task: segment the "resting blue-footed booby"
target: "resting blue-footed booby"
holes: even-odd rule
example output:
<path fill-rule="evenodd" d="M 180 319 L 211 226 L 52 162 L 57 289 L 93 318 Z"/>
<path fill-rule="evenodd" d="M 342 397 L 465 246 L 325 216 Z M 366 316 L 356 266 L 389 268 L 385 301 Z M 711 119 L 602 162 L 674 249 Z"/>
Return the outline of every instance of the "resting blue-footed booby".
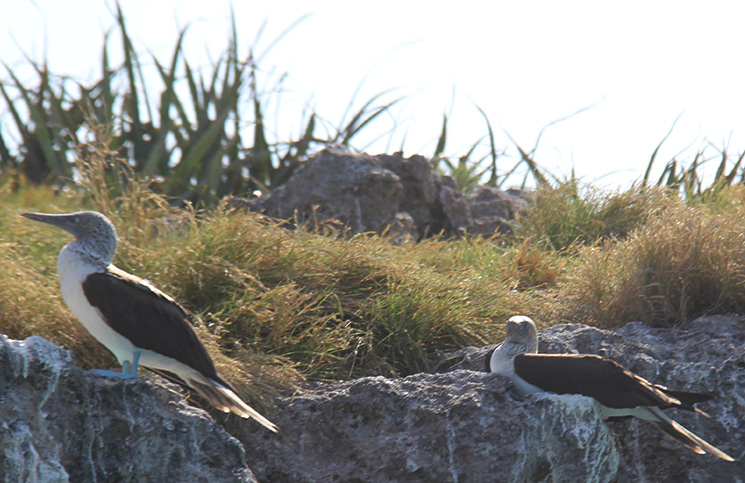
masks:
<path fill-rule="evenodd" d="M 58 256 L 57 267 L 63 299 L 85 328 L 114 355 L 122 366 L 122 372 L 97 370 L 99 374 L 126 379 L 136 377 L 139 364 L 198 392 L 217 408 L 225 412 L 232 412 L 244 418 L 252 418 L 275 433 L 276 426 L 244 402 L 229 383 L 219 376 L 210 357 L 192 327 L 193 317 L 170 297 L 143 279 L 125 272 L 112 264 L 117 246 L 117 234 L 114 226 L 108 218 L 98 212 L 84 211 L 68 214 L 22 213 L 25 218 L 57 226 L 76 237 L 64 247 Z"/>
<path fill-rule="evenodd" d="M 518 393 L 523 396 L 539 392 L 549 392 L 559 394 L 578 394 L 594 398 L 599 405 L 604 419 L 634 417 L 649 421 L 691 450 L 699 454 L 709 453 L 727 461 L 735 461 L 732 457 L 702 439 L 666 415 L 661 409 L 677 408 L 696 412 L 708 417 L 706 413 L 694 407 L 696 403 L 714 398 L 709 394 L 670 390 L 663 386 L 651 383 L 614 362 L 596 355 L 538 354 L 538 342 L 536 326 L 533 320 L 525 316 L 513 316 L 507 321 L 505 341 L 486 357 L 487 371 L 509 377 Z"/>

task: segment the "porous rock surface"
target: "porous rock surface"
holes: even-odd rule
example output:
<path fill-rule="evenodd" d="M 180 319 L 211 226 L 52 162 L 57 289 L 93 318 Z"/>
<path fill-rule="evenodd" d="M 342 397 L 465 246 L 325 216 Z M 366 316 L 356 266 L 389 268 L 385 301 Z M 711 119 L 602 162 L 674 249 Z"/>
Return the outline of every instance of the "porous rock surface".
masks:
<path fill-rule="evenodd" d="M 205 412 L 187 405 L 176 395 L 143 379 L 124 381 L 97 376 L 82 370 L 71 362 L 71 353 L 35 335 L 19 342 L 0 335 L 0 477 L 1 481 L 48 482 L 110 482 L 114 481 L 171 482 L 256 482 L 247 464 L 243 447 Z"/>
<path fill-rule="evenodd" d="M 330 146 L 309 157 L 285 184 L 268 195 L 252 199 L 234 198 L 228 202 L 231 207 L 259 212 L 277 219 L 323 222 L 329 220 L 338 221 L 354 232 L 384 232 L 399 237 L 419 237 L 441 233 L 452 235 L 470 233 L 488 236 L 498 233 L 510 232 L 516 212 L 527 204 L 521 193 L 515 190 L 502 191 L 494 188 L 478 187 L 473 193 L 465 194 L 457 191 L 455 181 L 450 177 L 436 174 L 427 158 L 417 155 L 405 159 L 401 153 L 374 155 L 353 152 L 342 146 Z"/>
<path fill-rule="evenodd" d="M 613 481 L 619 470 L 620 456 L 609 428 L 601 420 L 598 408 L 591 400 L 582 397 L 547 395 L 525 400 L 507 391 L 503 380 L 484 373 L 460 370 L 442 374 L 419 374 L 399 379 L 369 377 L 343 383 L 319 385 L 303 394 L 279 401 L 279 410 L 274 419 L 281 429 L 279 435 L 267 434 L 258 440 L 250 434 L 233 433 L 245 444 L 255 474 L 262 481 L 416 482 L 553 481 Z"/>
<path fill-rule="evenodd" d="M 652 382 L 674 389 L 713 393 L 716 399 L 697 405 L 710 415 L 710 420 L 691 412 L 672 410 L 665 411 L 682 425 L 736 459 L 733 464 L 708 455 L 696 455 L 648 423 L 634 419 L 606 423 L 613 431 L 622 461 L 619 481 L 745 482 L 745 317 L 717 315 L 698 318 L 684 329 L 654 328 L 640 322 L 632 322 L 612 332 L 580 324 L 556 325 L 539 331 L 539 353 L 588 353 L 610 358 Z M 453 353 L 443 362 L 441 370 L 484 370 L 486 357 L 495 346 L 477 348 L 469 347 Z"/>
<path fill-rule="evenodd" d="M 523 398 L 515 394 L 507 377 L 483 373 L 487 355 L 495 346 L 463 349 L 445 359 L 439 374 L 418 374 L 399 379 L 373 377 L 333 384 L 318 384 L 296 397 L 277 400 L 277 413 L 271 416 L 280 428 L 280 435 L 267 434 L 258 440 L 249 433 L 234 432 L 245 445 L 254 470 L 260 480 L 309 482 L 314 481 L 499 482 L 578 482 L 674 481 L 678 482 L 745 481 L 745 319 L 738 317 L 707 317 L 696 320 L 686 329 L 658 329 L 634 322 L 612 332 L 578 324 L 558 325 L 539 331 L 541 353 L 594 353 L 613 359 L 653 382 L 684 390 L 716 393 L 718 399 L 699 405 L 711 415 L 711 419 L 686 411 L 669 411 L 678 422 L 737 459 L 733 464 L 709 455 L 697 455 L 642 420 L 603 421 L 593 400 L 580 396 L 535 395 Z"/>
<path fill-rule="evenodd" d="M 737 459 L 733 464 L 709 455 L 697 455 L 645 422 L 632 419 L 604 422 L 594 401 L 581 396 L 537 395 L 521 398 L 512 389 L 509 379 L 484 372 L 485 358 L 493 347 L 465 348 L 445 358 L 438 373 L 391 379 L 373 376 L 346 382 L 309 384 L 302 393 L 275 399 L 276 407 L 265 414 L 281 429 L 277 435 L 234 416 L 222 420 L 233 439 L 202 410 L 190 408 L 179 398 L 150 381 L 120 381 L 94 376 L 71 365 L 69 353 L 35 336 L 23 341 L 0 340 L 0 473 L 13 480 L 88 481 L 252 481 L 252 470 L 258 481 L 323 482 L 483 482 L 625 482 L 629 481 L 722 482 L 745 481 L 745 318 L 714 316 L 701 318 L 682 329 L 660 329 L 633 322 L 611 332 L 578 324 L 558 325 L 539 331 L 541 353 L 594 353 L 613 359 L 653 382 L 676 389 L 716 393 L 716 400 L 699 404 L 712 418 L 685 411 L 668 411 L 678 422 Z"/>

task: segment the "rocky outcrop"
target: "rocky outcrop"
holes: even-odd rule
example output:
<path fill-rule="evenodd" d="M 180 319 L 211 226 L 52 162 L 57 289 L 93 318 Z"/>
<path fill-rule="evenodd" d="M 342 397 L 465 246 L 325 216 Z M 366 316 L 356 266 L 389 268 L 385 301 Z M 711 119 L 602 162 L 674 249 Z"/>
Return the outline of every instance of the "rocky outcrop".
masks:
<path fill-rule="evenodd" d="M 354 155 L 345 150 L 337 148 L 328 148 L 304 162 L 285 185 L 274 191 L 271 195 L 250 200 L 248 207 L 273 217 L 283 219 L 297 218 L 302 221 L 315 218 L 321 221 L 334 219 L 339 220 L 355 232 L 374 231 L 382 228 L 395 216 L 402 197 L 403 187 L 398 176 L 386 169 L 371 155 Z"/>
<path fill-rule="evenodd" d="M 738 316 L 708 316 L 697 319 L 684 329 L 653 328 L 640 322 L 632 322 L 612 332 L 579 324 L 556 325 L 539 331 L 539 353 L 591 353 L 612 359 L 651 381 L 675 389 L 714 393 L 717 399 L 698 405 L 710 415 L 709 419 L 687 412 L 670 411 L 676 421 L 737 459 L 736 463 L 727 463 L 710 456 L 698 456 L 656 430 L 652 425 L 634 419 L 607 423 L 613 430 L 623 462 L 624 481 L 737 481 L 736 474 L 745 482 L 745 318 Z M 495 346 L 478 348 L 464 348 L 444 359 L 441 370 L 484 370 L 486 357 Z"/>
<path fill-rule="evenodd" d="M 61 482 L 66 481 L 229 482 L 247 482 L 256 481 L 246 463 L 245 452 L 240 442 L 232 437 L 205 412 L 187 405 L 175 394 L 142 379 L 126 381 L 101 377 L 85 372 L 71 362 L 70 353 L 39 337 L 18 341 L 0 335 L 0 473 L 5 481 Z"/>
<path fill-rule="evenodd" d="M 274 218 L 304 221 L 319 221 L 336 220 L 354 232 L 377 231 L 400 237 L 419 237 L 441 233 L 448 235 L 470 233 L 488 236 L 511 231 L 515 213 L 526 204 L 519 191 L 503 191 L 482 186 L 470 195 L 457 191 L 453 178 L 434 173 L 428 159 L 417 155 L 405 159 L 401 153 L 373 156 L 363 153 L 355 153 L 340 145 L 326 148 L 307 159 L 286 184 L 268 195 L 252 199 L 235 198 L 229 201 L 230 207 L 260 212 Z"/>
<path fill-rule="evenodd" d="M 632 419 L 604 422 L 593 400 L 579 396 L 536 395 L 522 398 L 515 394 L 508 379 L 483 372 L 489 347 L 464 349 L 448 357 L 440 374 L 419 374 L 400 379 L 374 377 L 334 384 L 317 384 L 298 396 L 277 400 L 277 412 L 271 418 L 280 426 L 280 434 L 256 435 L 229 428 L 245 445 L 253 469 L 261 481 L 403 481 L 410 482 L 451 481 L 471 482 L 492 481 L 516 482 L 737 481 L 745 472 L 745 319 L 734 317 L 707 317 L 696 320 L 687 329 L 657 329 L 633 322 L 613 332 L 577 324 L 556 326 L 540 331 L 540 351 L 550 353 L 593 353 L 609 357 L 650 380 L 674 388 L 716 393 L 718 399 L 700 405 L 712 419 L 692 413 L 671 411 L 677 421 L 738 460 L 733 463 L 693 453 L 646 422 Z"/>
<path fill-rule="evenodd" d="M 234 433 L 246 446 L 253 469 L 260 480 L 304 482 L 329 481 L 437 482 L 534 481 L 614 481 L 622 462 L 610 429 L 600 419 L 597 406 L 586 397 L 549 395 L 524 400 L 506 390 L 504 381 L 487 374 L 468 371 L 455 371 L 444 374 L 419 374 L 400 379 L 371 377 L 343 383 L 320 385 L 305 393 L 279 401 L 279 413 L 275 420 L 280 426 L 280 433 L 256 440 L 249 434 Z"/>
<path fill-rule="evenodd" d="M 716 393 L 717 399 L 699 405 L 712 416 L 710 420 L 690 412 L 671 412 L 678 422 L 737 459 L 732 463 L 690 451 L 649 424 L 635 419 L 604 422 L 594 401 L 580 396 L 536 395 L 519 398 L 507 378 L 483 372 L 485 357 L 493 347 L 465 348 L 445 358 L 438 374 L 419 374 L 397 379 L 370 377 L 344 382 L 311 384 L 300 394 L 275 399 L 276 407 L 266 415 L 280 427 L 277 435 L 234 416 L 223 420 L 233 439 L 202 410 L 190 408 L 177 396 L 148 380 L 120 381 L 93 376 L 70 364 L 70 354 L 35 336 L 22 342 L 0 339 L 0 473 L 13 480 L 70 481 L 141 479 L 148 481 L 252 481 L 249 465 L 259 481 L 455 482 L 508 481 L 520 482 L 739 481 L 745 473 L 745 319 L 738 317 L 704 317 L 681 329 L 660 329 L 633 322 L 613 332 L 576 324 L 554 326 L 540 331 L 540 351 L 548 353 L 595 353 L 615 360 L 649 380 L 677 389 Z"/>
<path fill-rule="evenodd" d="M 440 200 L 450 225 L 459 233 L 468 233 L 488 236 L 498 233 L 506 234 L 511 233 L 516 213 L 528 204 L 521 196 L 520 190 L 509 190 L 505 191 L 485 186 L 480 186 L 470 195 L 463 194 L 447 186 L 443 186 L 440 193 Z"/>

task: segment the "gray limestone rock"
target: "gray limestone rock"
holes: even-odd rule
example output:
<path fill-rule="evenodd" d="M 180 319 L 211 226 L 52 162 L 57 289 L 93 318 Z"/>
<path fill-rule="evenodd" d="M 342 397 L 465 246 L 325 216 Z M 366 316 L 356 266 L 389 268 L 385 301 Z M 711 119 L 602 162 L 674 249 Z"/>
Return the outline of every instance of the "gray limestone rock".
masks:
<path fill-rule="evenodd" d="M 512 232 L 516 212 L 528 205 L 526 201 L 512 192 L 484 186 L 479 187 L 470 195 L 461 193 L 447 186 L 442 186 L 440 194 L 440 198 L 444 212 L 454 230 L 459 233 L 468 233 L 488 236 L 498 233 L 508 234 Z"/>
<path fill-rule="evenodd" d="M 488 374 L 469 371 L 455 371 L 442 374 L 419 374 L 400 379 L 373 377 L 335 384 L 320 384 L 305 393 L 281 400 L 275 421 L 280 427 L 279 435 L 267 434 L 258 440 L 236 428 L 236 436 L 243 440 L 259 480 L 305 482 L 328 481 L 361 482 L 366 481 L 385 482 L 584 481 L 615 482 L 621 460 L 610 429 L 601 420 L 598 407 L 590 399 L 574 396 L 544 395 L 525 400 L 507 390 L 502 379 Z"/>
<path fill-rule="evenodd" d="M 428 159 L 417 155 L 405 159 L 401 153 L 372 155 L 353 152 L 342 146 L 330 146 L 309 157 L 284 185 L 268 195 L 252 199 L 234 198 L 228 201 L 230 208 L 256 211 L 277 219 L 322 222 L 335 219 L 354 232 L 374 231 L 398 237 L 419 237 L 438 234 L 457 235 L 468 233 L 489 236 L 510 231 L 516 211 L 527 205 L 521 193 L 481 187 L 472 194 L 458 192 L 453 178 L 435 173 Z"/>
<path fill-rule="evenodd" d="M 492 347 L 462 349 L 443 360 L 441 372 L 396 379 L 369 377 L 346 382 L 309 384 L 302 393 L 276 399 L 276 409 L 268 414 L 279 427 L 279 435 L 261 429 L 254 423 L 229 417 L 223 421 L 232 438 L 203 411 L 192 408 L 168 390 L 145 380 L 122 381 L 94 376 L 72 365 L 69 353 L 35 336 L 19 342 L 0 337 L 0 474 L 12 481 L 254 481 L 251 469 L 260 481 L 428 482 L 435 481 L 575 482 L 678 481 L 684 482 L 745 481 L 745 326 L 743 317 L 702 317 L 683 329 L 660 329 L 633 322 L 611 332 L 579 324 L 557 325 L 540 331 L 540 351 L 547 353 L 592 353 L 611 358 L 649 380 L 676 389 L 716 393 L 716 400 L 698 405 L 712 417 L 708 419 L 690 412 L 668 412 L 681 424 L 737 459 L 732 463 L 692 452 L 642 420 L 603 421 L 595 401 L 581 396 L 535 395 L 520 398 L 512 389 L 509 379 L 484 372 L 485 358 Z"/>
<path fill-rule="evenodd" d="M 107 481 L 192 482 L 247 482 L 256 481 L 246 463 L 245 452 L 240 442 L 232 437 L 205 412 L 187 405 L 176 395 L 143 379 L 124 381 L 102 377 L 83 371 L 72 363 L 70 353 L 35 335 L 19 342 L 0 335 L 0 471 L 3 481 L 58 482 Z"/>
<path fill-rule="evenodd" d="M 722 315 L 702 317 L 681 329 L 653 328 L 641 322 L 632 322 L 614 331 L 604 330 L 580 324 L 560 324 L 539 331 L 539 353 L 588 353 L 610 358 L 652 382 L 676 389 L 716 394 L 714 401 L 698 404 L 709 415 L 710 419 L 685 411 L 667 411 L 675 420 L 707 441 L 736 458 L 734 463 L 725 462 L 714 457 L 697 455 L 663 434 L 650 424 L 633 419 L 607 422 L 608 426 L 613 429 L 623 461 L 621 472 L 625 476 L 621 481 L 745 481 L 745 317 Z M 440 370 L 484 370 L 486 358 L 496 346 L 464 348 L 449 355 L 441 363 Z"/>
<path fill-rule="evenodd" d="M 249 208 L 279 219 L 297 218 L 301 221 L 315 219 L 322 221 L 335 219 L 357 232 L 382 230 L 396 214 L 403 195 L 403 187 L 398 176 L 384 167 L 374 157 L 364 154 L 357 154 L 340 147 L 331 147 L 323 150 L 302 164 L 286 184 L 267 196 L 249 200 Z"/>

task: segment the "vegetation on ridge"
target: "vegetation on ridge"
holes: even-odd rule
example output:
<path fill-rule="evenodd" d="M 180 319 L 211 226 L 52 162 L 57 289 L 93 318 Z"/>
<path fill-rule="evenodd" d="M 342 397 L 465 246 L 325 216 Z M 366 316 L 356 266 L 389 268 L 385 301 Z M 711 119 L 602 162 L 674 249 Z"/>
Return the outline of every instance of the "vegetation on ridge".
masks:
<path fill-rule="evenodd" d="M 116 366 L 110 354 L 84 330 L 60 299 L 55 258 L 70 236 L 56 229 L 28 222 L 17 215 L 25 210 L 59 213 L 91 208 L 107 214 L 116 225 L 121 243 L 114 263 L 153 282 L 202 318 L 197 329 L 220 369 L 253 403 L 307 380 L 335 380 L 370 375 L 400 376 L 433 369 L 444 353 L 465 346 L 500 342 L 505 318 L 521 312 L 544 326 L 571 321 L 612 328 L 635 319 L 659 326 L 678 326 L 707 313 L 742 311 L 745 305 L 745 174 L 742 155 L 731 160 L 724 149 L 718 152 L 719 166 L 712 184 L 703 183 L 699 169 L 709 156 L 701 151 L 689 166 L 671 159 L 657 183 L 649 181 L 657 150 L 640 184 L 624 191 L 602 191 L 574 179 L 554 180 L 533 161 L 534 151 L 518 150 L 538 186 L 511 236 L 442 238 L 397 243 L 373 234 L 352 234 L 300 225 L 292 230 L 256 214 L 232 213 L 221 203 L 223 196 L 279 186 L 306 152 L 327 142 L 347 142 L 391 105 L 374 98 L 322 140 L 315 132 L 319 117 L 311 113 L 302 136 L 291 142 L 268 141 L 262 122 L 267 93 L 258 91 L 254 56 L 238 61 L 234 31 L 228 53 L 203 80 L 181 58 L 180 39 L 168 68 L 156 62 L 165 84 L 157 114 L 138 115 L 139 66 L 120 11 L 119 18 L 127 59 L 122 70 L 109 68 L 104 48 L 102 81 L 71 98 L 67 79 L 57 79 L 39 66 L 40 87 L 26 89 L 10 71 L 12 82 L 0 86 L 21 138 L 16 151 L 0 133 L 0 263 L 5 270 L 0 290 L 0 332 L 16 339 L 38 334 L 71 350 L 84 368 Z M 497 169 L 497 154 L 487 116 L 491 154 L 487 158 L 453 163 L 443 156 L 447 130 L 446 118 L 432 164 L 469 187 L 482 178 L 498 187 L 508 173 Z M 242 89 L 248 89 L 254 129 L 249 141 L 240 137 L 241 119 L 236 100 Z M 129 89 L 116 94 L 111 76 L 123 76 Z M 189 86 L 186 100 L 175 95 L 178 82 Z"/>
<path fill-rule="evenodd" d="M 689 203 L 657 188 L 634 188 L 628 191 L 603 193 L 573 181 L 537 191 L 530 207 L 522 214 L 515 235 L 492 238 L 431 239 L 399 244 L 373 234 L 345 236 L 327 229 L 323 234 L 301 225 L 292 231 L 257 214 L 231 213 L 223 206 L 206 211 L 176 208 L 133 177 L 118 186 L 110 185 L 111 156 L 95 145 L 86 147 L 92 154 L 79 181 L 83 189 L 58 191 L 29 184 L 15 188 L 7 179 L 0 189 L 0 259 L 6 275 L 0 290 L 0 332 L 16 339 L 38 334 L 72 350 L 85 368 L 117 365 L 103 347 L 89 336 L 62 303 L 54 264 L 59 250 L 69 237 L 58 230 L 30 223 L 17 215 L 23 211 L 70 212 L 84 207 L 105 212 L 117 226 L 121 243 L 114 263 L 151 281 L 201 316 L 199 331 L 223 372 L 255 401 L 305 380 L 332 380 L 378 374 L 394 377 L 432 369 L 444 353 L 466 345 L 483 345 L 501 340 L 504 319 L 519 312 L 531 316 L 544 326 L 569 321 L 612 327 L 635 319 L 658 325 L 678 325 L 709 312 L 741 311 L 745 303 L 744 187 L 725 187 L 706 203 Z"/>

